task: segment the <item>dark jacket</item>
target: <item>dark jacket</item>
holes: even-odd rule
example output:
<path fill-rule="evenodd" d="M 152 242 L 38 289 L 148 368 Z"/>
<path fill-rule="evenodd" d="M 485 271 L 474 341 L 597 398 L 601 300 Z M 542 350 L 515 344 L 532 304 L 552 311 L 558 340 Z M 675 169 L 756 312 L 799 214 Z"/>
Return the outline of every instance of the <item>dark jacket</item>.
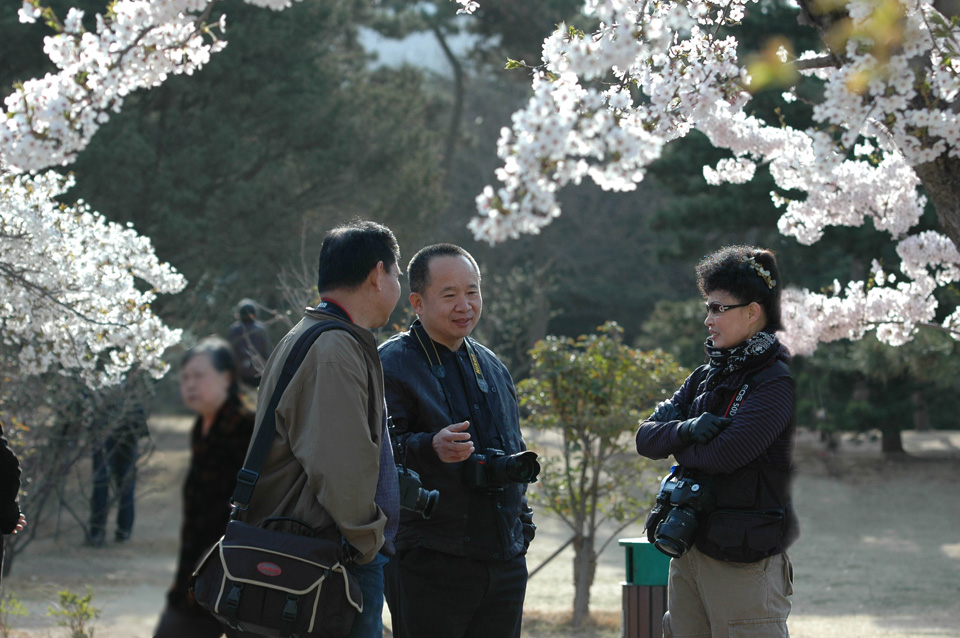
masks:
<path fill-rule="evenodd" d="M 269 336 L 264 325 L 256 320 L 249 321 L 237 321 L 230 325 L 228 331 L 228 338 L 235 352 L 240 376 L 245 382 L 255 385 L 259 383 L 266 361 L 269 357 L 272 349 Z"/>
<path fill-rule="evenodd" d="M 12 450 L 11 450 L 0 426 L 0 533 L 5 534 L 11 533 L 19 522 L 20 512 L 18 499 L 21 471 L 18 459 Z"/>
<path fill-rule="evenodd" d="M 15 530 L 20 518 L 20 511 L 18 499 L 21 472 L 18 459 L 13 451 L 9 447 L 0 424 L 0 533 L 5 534 L 11 533 Z M 3 568 L 3 539 L 0 535 L 0 576 L 2 576 Z"/>
<path fill-rule="evenodd" d="M 236 481 L 237 472 L 242 468 L 254 424 L 254 414 L 245 407 L 239 397 L 231 396 L 220 408 L 208 433 L 204 436 L 202 432 L 202 419 L 197 416 L 190 435 L 191 458 L 183 489 L 183 513 L 179 562 L 174 582 L 168 593 L 168 605 L 188 613 L 207 615 L 196 603 L 192 592 L 192 574 L 200 558 L 224 533 L 230 514 L 230 501 Z"/>
<path fill-rule="evenodd" d="M 454 353 L 441 344 L 433 343 L 444 367 L 443 382 L 434 374 L 417 337 L 409 331 L 395 336 L 380 346 L 380 356 L 383 363 L 387 406 L 395 427 L 396 440 L 408 468 L 420 474 L 425 489 L 440 490 L 439 501 L 430 519 L 424 519 L 419 513 L 403 510 L 396 544 L 399 550 L 421 546 L 449 554 L 484 560 L 507 560 L 524 553 L 536 530 L 525 497 L 526 485 L 513 483 L 498 492 L 467 488 L 462 476 L 464 463 L 442 463 L 432 446 L 433 434 L 453 423 L 470 421 L 469 433 L 479 454 L 487 448 L 497 448 L 510 455 L 526 449 L 520 430 L 517 396 L 511 376 L 493 352 L 471 339 L 489 392 L 481 392 L 465 347 Z"/>
<path fill-rule="evenodd" d="M 770 368 L 764 380 L 750 386 L 729 426 L 707 444 L 681 442 L 679 434 L 680 420 L 660 422 L 647 420 L 640 424 L 636 438 L 638 453 L 658 460 L 672 454 L 688 475 L 709 480 L 716 498 L 715 511 L 702 514 L 696 545 L 702 552 L 721 560 L 751 562 L 785 550 L 796 536 L 798 527 L 792 510 L 790 488 L 792 473 L 791 456 L 795 434 L 793 382 L 785 363 L 790 359 L 784 348 L 773 358 L 781 362 Z M 708 412 L 720 416 L 726 415 L 734 398 L 750 377 L 761 372 L 763 367 L 742 369 L 724 378 L 710 391 L 706 391 L 703 366 L 691 374 L 670 401 L 690 418 Z M 763 366 L 770 366 L 775 361 L 767 361 Z"/>

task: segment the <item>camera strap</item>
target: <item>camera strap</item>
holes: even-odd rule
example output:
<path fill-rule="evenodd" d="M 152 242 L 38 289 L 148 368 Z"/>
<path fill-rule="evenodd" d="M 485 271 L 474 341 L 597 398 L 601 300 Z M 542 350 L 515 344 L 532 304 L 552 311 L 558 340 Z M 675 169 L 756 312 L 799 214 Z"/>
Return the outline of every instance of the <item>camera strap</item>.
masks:
<path fill-rule="evenodd" d="M 464 342 L 475 376 L 479 388 L 485 395 L 489 390 L 489 386 L 483 375 L 474 346 L 470 342 L 469 338 L 465 338 Z"/>
<path fill-rule="evenodd" d="M 411 326 L 411 330 L 417 338 L 422 349 L 429 362 L 432 373 L 440 380 L 445 378 L 446 372 L 441 360 L 434 341 L 427 333 L 420 320 L 416 319 Z M 469 337 L 465 337 L 464 343 L 478 386 L 485 395 L 489 390 L 489 385 L 484 377 L 476 352 L 475 348 L 471 343 Z M 426 345 L 427 340 L 431 343 L 433 353 L 436 358 L 435 362 Z"/>
<path fill-rule="evenodd" d="M 752 387 L 770 379 L 785 375 L 789 376 L 789 372 L 786 368 L 786 364 L 781 361 L 777 360 L 770 365 L 746 378 L 745 382 L 730 402 L 724 416 L 732 418 L 736 415 L 747 393 Z"/>
<path fill-rule="evenodd" d="M 449 412 L 451 418 L 457 418 L 452 399 L 447 386 L 446 372 L 435 343 L 426 331 L 418 317 L 410 326 L 410 332 L 416 337 L 427 360 L 432 373 L 437 378 L 447 404 Z M 469 337 L 464 337 L 464 343 L 478 387 L 483 395 L 483 399 L 490 408 L 489 393 L 490 389 L 489 384 L 485 378 L 476 353 L 476 349 Z M 493 424 L 497 430 L 497 439 L 504 440 L 499 431 L 499 424 Z M 480 429 L 475 427 L 479 438 Z M 431 347 L 426 346 L 428 341 Z"/>
<path fill-rule="evenodd" d="M 342 322 L 332 319 L 319 321 L 305 329 L 289 352 L 266 409 L 262 421 L 250 447 L 242 469 L 238 472 L 236 485 L 230 501 L 233 508 L 232 518 L 236 518 L 239 511 L 246 510 L 259 477 L 259 473 L 268 454 L 276 431 L 275 413 L 284 392 L 306 356 L 308 351 L 322 333 L 332 330 L 343 330 L 359 341 L 358 337 Z M 368 369 L 368 384 L 373 383 Z"/>

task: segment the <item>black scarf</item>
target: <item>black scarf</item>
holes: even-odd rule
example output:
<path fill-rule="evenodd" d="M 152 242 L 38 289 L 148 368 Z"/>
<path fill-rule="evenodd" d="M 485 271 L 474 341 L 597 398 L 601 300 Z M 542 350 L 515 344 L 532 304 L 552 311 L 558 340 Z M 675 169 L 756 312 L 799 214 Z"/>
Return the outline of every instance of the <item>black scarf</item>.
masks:
<path fill-rule="evenodd" d="M 778 354 L 780 348 L 779 341 L 773 333 L 761 331 L 739 344 L 730 348 L 715 348 L 709 338 L 705 344 L 705 349 L 710 360 L 706 380 L 706 390 L 712 390 L 724 379 L 740 370 L 761 368 Z"/>

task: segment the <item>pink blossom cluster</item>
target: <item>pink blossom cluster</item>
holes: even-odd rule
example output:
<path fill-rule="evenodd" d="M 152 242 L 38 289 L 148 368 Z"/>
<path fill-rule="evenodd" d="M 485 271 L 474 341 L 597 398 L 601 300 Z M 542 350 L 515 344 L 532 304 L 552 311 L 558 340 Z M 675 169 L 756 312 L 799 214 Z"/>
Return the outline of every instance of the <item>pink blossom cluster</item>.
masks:
<path fill-rule="evenodd" d="M 835 285 L 831 296 L 795 291 L 787 297 L 788 337 L 798 353 L 811 353 L 819 341 L 861 337 L 865 330 L 876 329 L 878 338 L 895 346 L 912 337 L 918 325 L 932 321 L 936 313 L 935 290 L 958 279 L 956 255 L 926 234 L 911 236 L 926 203 L 913 165 L 960 153 L 960 116 L 952 106 L 960 90 L 960 64 L 947 53 L 957 48 L 958 27 L 939 18 L 931 0 L 900 0 L 904 15 L 900 46 L 881 63 L 863 38 L 851 38 L 846 52 L 850 62 L 839 67 L 824 65 L 804 71 L 822 81 L 825 93 L 813 109 L 817 127 L 807 130 L 769 125 L 747 113 L 751 76 L 739 57 L 736 37 L 718 37 L 717 24 L 733 31 L 754 0 L 705 0 L 648 2 L 639 0 L 589 0 L 586 9 L 601 21 L 596 33 L 581 36 L 563 25 L 543 43 L 543 65 L 533 79 L 533 96 L 501 134 L 498 152 L 504 165 L 495 173 L 502 186 L 486 188 L 477 198 L 478 215 L 469 224 L 476 237 L 495 243 L 523 233 L 534 233 L 560 215 L 557 191 L 588 176 L 605 189 L 634 190 L 665 144 L 696 129 L 733 156 L 703 170 L 709 184 L 750 182 L 759 164 L 767 164 L 779 190 L 770 195 L 785 210 L 778 224 L 781 232 L 807 244 L 818 241 L 828 226 L 861 226 L 867 219 L 898 242 L 903 280 L 896 283 Z M 870 0 L 851 0 L 847 6 L 856 26 L 864 24 L 876 7 Z M 823 51 L 802 52 L 794 61 L 782 46 L 777 57 L 790 63 L 823 57 Z M 955 333 L 960 317 L 954 312 L 942 327 Z M 788 199 L 781 192 L 801 192 L 803 197 Z M 796 100 L 796 92 L 787 90 L 784 101 Z M 916 106 L 918 94 L 927 98 L 921 109 Z"/>

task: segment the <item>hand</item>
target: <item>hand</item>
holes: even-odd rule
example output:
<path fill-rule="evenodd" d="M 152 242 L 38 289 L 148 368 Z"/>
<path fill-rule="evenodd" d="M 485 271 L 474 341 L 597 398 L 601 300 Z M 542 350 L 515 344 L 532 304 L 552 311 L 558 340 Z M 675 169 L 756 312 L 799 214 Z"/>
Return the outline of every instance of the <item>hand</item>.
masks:
<path fill-rule="evenodd" d="M 469 426 L 469 421 L 450 425 L 434 434 L 432 441 L 433 447 L 441 461 L 448 463 L 464 461 L 474 452 L 474 445 L 467 430 Z"/>
<path fill-rule="evenodd" d="M 674 404 L 671 400 L 666 400 L 659 403 L 654 411 L 648 420 L 658 422 L 662 422 L 680 420 L 684 418 L 684 416 Z"/>
<path fill-rule="evenodd" d="M 695 418 L 684 421 L 680 424 L 679 433 L 680 437 L 683 442 L 707 443 L 713 439 L 732 422 L 731 418 L 716 416 L 710 413 L 704 413 Z"/>
<path fill-rule="evenodd" d="M 14 529 L 11 533 L 16 534 L 24 529 L 26 525 L 26 517 L 22 512 L 19 517 L 19 521 Z"/>

